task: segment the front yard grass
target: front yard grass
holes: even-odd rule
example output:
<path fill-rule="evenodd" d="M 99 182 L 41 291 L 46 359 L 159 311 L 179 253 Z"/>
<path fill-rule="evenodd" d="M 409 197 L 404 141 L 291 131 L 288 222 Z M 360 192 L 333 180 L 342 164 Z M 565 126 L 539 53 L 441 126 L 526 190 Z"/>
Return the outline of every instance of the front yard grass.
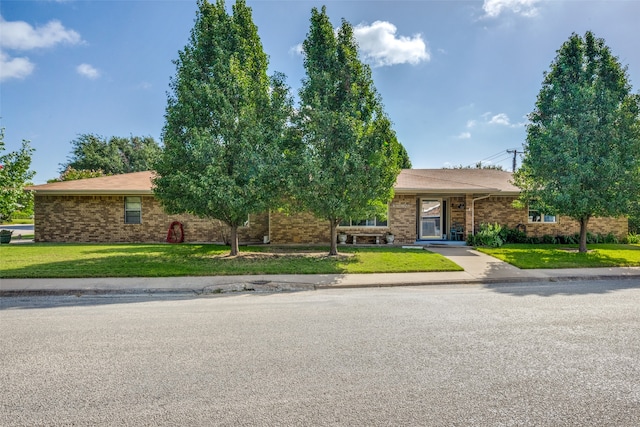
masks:
<path fill-rule="evenodd" d="M 498 248 L 477 248 L 477 250 L 509 263 L 519 268 L 526 269 L 586 268 L 597 267 L 635 267 L 640 266 L 640 245 L 608 244 L 589 244 L 587 253 L 577 253 L 578 245 L 551 245 L 537 244 L 533 245 L 523 244 L 507 244 Z"/>
<path fill-rule="evenodd" d="M 303 247 L 251 246 L 241 247 L 239 257 L 228 257 L 229 247 L 209 244 L 29 244 L 25 245 L 0 245 L 0 278 L 72 278 L 95 277 L 160 277 L 183 276 L 279 274 L 327 274 L 462 271 L 459 266 L 440 255 L 425 250 L 405 249 L 397 247 L 340 247 L 340 256 L 328 257 L 328 247 Z"/>

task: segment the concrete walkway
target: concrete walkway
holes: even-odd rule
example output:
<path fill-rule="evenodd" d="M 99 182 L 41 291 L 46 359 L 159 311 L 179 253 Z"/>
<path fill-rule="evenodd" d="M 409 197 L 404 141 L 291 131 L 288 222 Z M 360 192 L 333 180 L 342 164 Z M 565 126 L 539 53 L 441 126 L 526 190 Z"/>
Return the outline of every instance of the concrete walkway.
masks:
<path fill-rule="evenodd" d="M 200 294 L 251 291 L 263 292 L 366 287 L 411 286 L 437 284 L 464 284 L 577 280 L 617 279 L 624 278 L 637 281 L 640 287 L 640 267 L 571 269 L 552 269 L 522 270 L 468 247 L 429 247 L 428 250 L 441 254 L 462 267 L 465 271 L 455 272 L 368 274 L 288 275 L 214 276 L 199 277 L 139 278 L 26 279 L 1 279 L 0 284 L 0 296 L 35 294 L 49 295 L 54 294 L 163 293 L 167 292 Z"/>

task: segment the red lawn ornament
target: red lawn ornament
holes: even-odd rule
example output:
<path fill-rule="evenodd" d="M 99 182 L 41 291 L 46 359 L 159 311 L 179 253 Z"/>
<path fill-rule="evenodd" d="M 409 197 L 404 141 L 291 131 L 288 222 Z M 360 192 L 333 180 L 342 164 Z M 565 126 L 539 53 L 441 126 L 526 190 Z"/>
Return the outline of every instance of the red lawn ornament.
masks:
<path fill-rule="evenodd" d="M 180 243 L 184 242 L 184 231 L 182 223 L 178 221 L 173 221 L 168 230 L 166 241 L 169 243 Z"/>

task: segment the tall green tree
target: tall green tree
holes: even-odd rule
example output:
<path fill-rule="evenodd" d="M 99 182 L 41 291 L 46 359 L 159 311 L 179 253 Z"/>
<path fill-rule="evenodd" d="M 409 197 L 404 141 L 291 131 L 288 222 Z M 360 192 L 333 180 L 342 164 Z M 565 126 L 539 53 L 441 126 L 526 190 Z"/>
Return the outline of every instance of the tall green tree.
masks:
<path fill-rule="evenodd" d="M 303 164 L 296 187 L 298 191 L 297 200 L 318 217 L 329 221 L 331 241 L 330 255 L 337 254 L 337 227 L 341 220 L 353 217 L 368 217 L 380 212 L 393 196 L 393 186 L 400 170 L 401 163 L 410 166 L 406 152 L 397 140 L 390 121 L 384 111 L 381 99 L 374 86 L 369 66 L 359 61 L 357 44 L 354 38 L 352 26 L 345 20 L 335 33 L 324 6 L 321 11 L 312 8 L 309 32 L 303 44 L 305 75 L 300 93 L 300 106 L 295 123 L 300 145 L 299 159 Z"/>
<path fill-rule="evenodd" d="M 32 206 L 33 200 L 32 193 L 24 191 L 24 188 L 34 176 L 36 172 L 30 170 L 31 162 L 31 156 L 34 150 L 30 146 L 28 141 L 23 140 L 20 150 L 0 155 L 0 220 L 8 220 L 14 212 Z M 3 127 L 0 131 L 0 153 L 5 152 L 4 131 Z"/>
<path fill-rule="evenodd" d="M 603 39 L 596 38 L 590 31 L 583 38 L 574 33 L 559 49 L 549 72 L 545 73 L 542 88 L 538 96 L 535 109 L 530 115 L 522 167 L 515 173 L 515 182 L 522 190 L 522 201 L 546 213 L 555 213 L 572 217 L 580 223 L 580 252 L 586 252 L 587 229 L 590 218 L 627 214 L 631 202 L 637 199 L 640 186 L 640 95 L 632 93 L 626 70 L 613 55 Z"/>
<path fill-rule="evenodd" d="M 171 82 L 172 93 L 168 97 L 163 133 L 164 151 L 155 166 L 158 176 L 154 179 L 155 193 L 169 213 L 190 213 L 201 217 L 221 220 L 231 228 L 231 256 L 238 254 L 238 227 L 244 225 L 251 213 L 264 212 L 277 202 L 284 158 L 282 144 L 291 112 L 292 101 L 282 74 L 267 77 L 268 60 L 251 17 L 251 9 L 242 1 L 236 1 L 230 16 L 226 11 L 224 1 L 209 2 L 200 0 L 194 26 L 189 41 L 175 62 L 177 71 Z"/>
<path fill-rule="evenodd" d="M 92 178 L 106 176 L 106 174 L 101 170 L 95 170 L 83 169 L 77 170 L 70 166 L 69 166 L 56 178 L 47 180 L 48 183 L 70 181 L 75 180 Z"/>
<path fill-rule="evenodd" d="M 155 161 L 159 158 L 161 147 L 151 136 L 145 137 L 132 136 L 128 138 L 113 136 L 108 139 L 94 134 L 81 134 L 71 142 L 72 146 L 72 151 L 67 163 L 61 165 L 61 175 L 59 180 L 64 180 L 64 172 L 70 168 L 79 171 L 101 171 L 107 175 L 112 175 L 150 170 Z"/>

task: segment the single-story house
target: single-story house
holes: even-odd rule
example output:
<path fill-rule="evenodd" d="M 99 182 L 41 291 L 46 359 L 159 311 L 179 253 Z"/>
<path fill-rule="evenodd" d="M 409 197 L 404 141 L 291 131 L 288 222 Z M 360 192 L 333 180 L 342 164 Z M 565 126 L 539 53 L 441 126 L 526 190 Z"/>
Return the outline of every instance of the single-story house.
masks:
<path fill-rule="evenodd" d="M 519 196 L 519 189 L 512 184 L 512 174 L 504 171 L 484 169 L 405 169 L 399 174 L 395 187 L 395 196 L 389 205 L 387 218 L 353 218 L 342 223 L 338 230 L 348 234 L 348 244 L 356 237 L 358 243 L 374 242 L 387 233 L 393 233 L 396 244 L 407 244 L 419 241 L 465 239 L 467 234 L 476 232 L 482 223 L 497 223 L 513 228 L 518 227 L 531 236 L 555 235 L 570 235 L 579 232 L 579 224 L 568 217 L 544 215 L 532 210 L 514 208 L 513 201 Z M 227 242 L 229 229 L 219 221 L 198 218 L 191 215 L 167 215 L 152 191 L 152 171 L 52 183 L 28 187 L 35 195 L 35 242 L 162 242 L 166 240 L 169 227 L 176 220 L 183 225 L 185 242 Z M 246 225 L 239 230 L 240 243 L 304 244 L 327 243 L 329 239 L 329 221 L 317 219 L 309 213 L 285 214 L 277 210 L 249 216 Z M 589 232 L 606 235 L 611 233 L 621 240 L 628 235 L 628 222 L 625 217 L 615 218 L 593 218 L 589 224 Z"/>

